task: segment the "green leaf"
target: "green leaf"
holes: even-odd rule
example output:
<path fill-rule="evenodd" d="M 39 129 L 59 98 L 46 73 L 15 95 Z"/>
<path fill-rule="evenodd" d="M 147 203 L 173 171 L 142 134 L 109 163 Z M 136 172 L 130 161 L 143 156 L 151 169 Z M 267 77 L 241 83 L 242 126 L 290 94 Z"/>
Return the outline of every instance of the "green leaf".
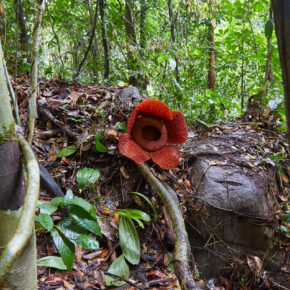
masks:
<path fill-rule="evenodd" d="M 42 203 L 38 201 L 36 207 L 40 208 L 40 213 L 46 214 L 45 213 L 50 215 L 56 211 L 57 210 L 57 206 L 54 205 L 50 203 Z"/>
<path fill-rule="evenodd" d="M 129 278 L 129 268 L 124 258 L 124 255 L 121 255 L 121 256 L 114 260 L 114 261 L 111 265 L 108 270 L 108 272 L 124 278 L 127 279 Z M 111 286 L 115 286 L 117 287 L 125 284 L 127 283 L 123 280 L 117 280 L 119 279 L 108 275 L 106 275 L 105 282 L 106 282 L 106 286 L 110 287 Z"/>
<path fill-rule="evenodd" d="M 106 147 L 100 142 L 101 138 L 102 140 L 104 136 L 104 131 L 102 130 L 100 130 L 96 132 L 95 139 L 95 147 L 98 152 L 104 153 L 108 151 Z"/>
<path fill-rule="evenodd" d="M 131 219 L 124 217 L 121 216 L 119 222 L 119 237 L 120 245 L 122 249 L 124 255 L 129 262 L 134 265 L 138 264 L 140 260 L 140 243 L 137 231 Z"/>
<path fill-rule="evenodd" d="M 88 213 L 92 218 L 96 218 L 97 216 L 95 211 L 95 207 L 91 204 L 85 200 L 81 198 L 77 197 L 74 198 L 69 200 L 65 202 L 65 205 L 76 205 L 80 207 Z"/>
<path fill-rule="evenodd" d="M 90 236 L 86 235 L 80 235 L 77 239 L 76 243 L 82 248 L 85 249 L 91 250 L 95 250 L 99 249 L 99 242 L 97 240 Z"/>
<path fill-rule="evenodd" d="M 42 258 L 37 261 L 37 266 L 42 266 L 54 268 L 61 270 L 67 270 L 67 268 L 63 262 L 63 261 L 61 257 L 53 256 L 47 256 Z"/>
<path fill-rule="evenodd" d="M 64 204 L 66 204 L 66 202 L 73 199 L 74 197 L 72 190 L 69 189 L 69 191 L 68 189 L 64 198 Z"/>
<path fill-rule="evenodd" d="M 59 206 L 63 206 L 64 201 L 64 197 L 56 197 L 51 200 L 51 204 L 57 207 Z"/>
<path fill-rule="evenodd" d="M 285 222 L 290 223 L 290 212 L 289 212 L 284 215 L 282 220 Z"/>
<path fill-rule="evenodd" d="M 87 234 L 87 230 L 82 227 L 78 224 L 70 217 L 60 221 L 57 225 L 57 227 L 62 231 L 65 236 L 75 244 L 77 243 L 73 240 L 76 240 L 80 235 L 84 234 Z"/>
<path fill-rule="evenodd" d="M 65 157 L 69 156 L 73 154 L 77 151 L 78 147 L 77 145 L 72 145 L 70 146 L 69 146 L 65 148 L 64 148 L 60 151 L 58 152 L 57 157 Z"/>
<path fill-rule="evenodd" d="M 286 226 L 282 225 L 280 227 L 281 231 L 287 233 L 285 234 L 290 234 L 290 232 L 288 228 Z"/>
<path fill-rule="evenodd" d="M 269 40 L 270 40 L 272 36 L 273 30 L 273 24 L 271 20 L 269 19 L 268 19 L 265 24 L 265 35 L 268 41 Z"/>
<path fill-rule="evenodd" d="M 78 225 L 88 230 L 96 235 L 101 236 L 101 229 L 99 224 L 97 218 L 93 218 L 85 211 L 80 207 L 76 206 L 71 206 L 70 209 L 70 214 L 71 216 Z"/>
<path fill-rule="evenodd" d="M 65 265 L 69 271 L 73 268 L 72 267 L 74 259 L 75 249 L 74 244 L 70 241 L 57 229 L 52 229 L 51 232 L 52 237 L 56 247 Z"/>
<path fill-rule="evenodd" d="M 102 119 L 104 122 L 105 124 L 106 120 L 105 117 L 101 111 L 97 108 L 94 109 L 100 114 Z"/>
<path fill-rule="evenodd" d="M 155 222 L 158 218 L 158 214 L 155 208 L 151 202 L 148 198 L 148 197 L 143 194 L 142 194 L 138 192 L 126 192 L 129 194 L 134 194 L 139 196 L 143 198 L 149 205 L 153 211 L 155 216 Z"/>
<path fill-rule="evenodd" d="M 43 227 L 45 227 L 49 232 L 54 226 L 54 224 L 52 219 L 50 215 L 46 213 L 40 213 L 39 216 L 39 221 Z"/>
<path fill-rule="evenodd" d="M 83 189 L 82 188 L 88 183 L 90 186 L 92 185 L 98 180 L 100 175 L 100 171 L 95 169 L 89 168 L 82 168 L 84 169 L 80 169 L 77 173 L 77 181 L 79 188 Z"/>
<path fill-rule="evenodd" d="M 138 220 L 140 219 L 145 221 L 148 222 L 150 221 L 150 216 L 144 212 L 139 210 L 133 209 L 120 209 L 115 211 L 121 216 Z"/>
<path fill-rule="evenodd" d="M 122 131 L 127 132 L 127 129 L 125 124 L 124 123 L 120 123 L 115 127 L 119 130 L 124 130 Z"/>

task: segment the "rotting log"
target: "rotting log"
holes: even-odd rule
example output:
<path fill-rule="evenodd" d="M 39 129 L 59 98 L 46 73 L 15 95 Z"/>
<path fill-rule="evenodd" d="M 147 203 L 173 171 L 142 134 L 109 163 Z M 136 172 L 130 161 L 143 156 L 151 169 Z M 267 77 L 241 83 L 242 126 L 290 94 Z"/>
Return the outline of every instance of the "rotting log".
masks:
<path fill-rule="evenodd" d="M 188 238 L 183 218 L 181 211 L 179 207 L 179 202 L 177 197 L 174 191 L 168 186 L 164 186 L 153 174 L 150 170 L 148 166 L 144 164 L 137 165 L 140 171 L 148 183 L 150 183 L 161 199 L 170 217 L 173 226 L 174 232 L 174 239 L 175 243 L 174 252 L 174 266 L 175 272 L 177 276 L 182 289 L 198 289 L 193 279 L 189 264 L 190 244 L 189 246 Z"/>

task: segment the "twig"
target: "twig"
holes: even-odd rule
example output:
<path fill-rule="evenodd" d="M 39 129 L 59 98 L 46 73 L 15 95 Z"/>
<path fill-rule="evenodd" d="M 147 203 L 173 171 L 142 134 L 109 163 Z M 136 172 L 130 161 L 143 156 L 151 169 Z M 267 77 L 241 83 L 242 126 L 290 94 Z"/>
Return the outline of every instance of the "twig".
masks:
<path fill-rule="evenodd" d="M 79 140 L 79 135 L 76 133 L 72 131 L 64 125 L 52 115 L 52 114 L 46 107 L 45 109 L 45 105 L 44 105 L 39 102 L 38 103 L 39 107 L 42 114 L 47 118 L 55 125 L 62 130 L 69 136 L 78 142 Z"/>
<path fill-rule="evenodd" d="M 165 187 L 153 174 L 150 170 L 148 166 L 144 164 L 140 164 L 138 167 L 140 171 L 147 181 L 149 183 L 150 183 L 161 199 L 163 203 L 166 208 L 171 220 L 173 226 L 174 232 L 175 247 L 174 250 L 174 265 L 176 276 L 177 276 L 182 289 L 197 289 L 196 285 L 193 279 L 188 263 L 189 259 L 190 247 L 186 230 L 183 218 L 181 211 L 179 207 L 179 202 L 175 192 L 169 187 Z"/>
<path fill-rule="evenodd" d="M 23 250 L 31 236 L 34 225 L 34 217 L 35 209 L 39 194 L 39 169 L 37 160 L 30 146 L 20 134 L 18 140 L 22 148 L 24 158 L 27 170 L 27 180 L 26 195 L 22 211 L 19 219 L 19 223 L 16 230 L 14 235 L 5 248 L 2 252 L 0 258 L 0 279 L 8 271 L 10 267 L 13 262 Z"/>

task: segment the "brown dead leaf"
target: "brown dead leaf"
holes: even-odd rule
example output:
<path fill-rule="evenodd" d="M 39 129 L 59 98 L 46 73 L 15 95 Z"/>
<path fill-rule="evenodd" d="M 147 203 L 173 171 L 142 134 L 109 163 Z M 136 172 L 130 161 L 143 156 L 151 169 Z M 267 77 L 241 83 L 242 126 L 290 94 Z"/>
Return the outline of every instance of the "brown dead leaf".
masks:
<path fill-rule="evenodd" d="M 44 283 L 47 285 L 61 285 L 63 282 L 63 277 L 59 275 L 55 274 L 50 276 L 49 275 L 46 279 L 45 277 Z"/>
<path fill-rule="evenodd" d="M 161 278 L 165 278 L 166 276 L 164 273 L 158 270 L 157 270 L 147 273 L 147 277 L 151 279 Z"/>
<path fill-rule="evenodd" d="M 80 96 L 82 93 L 78 93 L 80 92 L 73 90 L 75 91 L 72 91 L 68 97 L 71 99 L 71 103 L 74 105 L 76 105 Z"/>
<path fill-rule="evenodd" d="M 129 179 L 130 177 L 126 171 L 124 166 L 121 166 L 120 169 L 120 171 L 122 175 L 125 179 Z"/>
<path fill-rule="evenodd" d="M 288 184 L 289 184 L 289 179 L 287 175 L 283 172 L 280 176 L 281 179 L 283 183 Z"/>
<path fill-rule="evenodd" d="M 246 259 L 249 267 L 252 273 L 255 273 L 253 274 L 258 275 L 260 272 L 262 268 L 262 263 L 261 259 L 257 256 L 252 255 L 250 254 L 246 254 Z"/>

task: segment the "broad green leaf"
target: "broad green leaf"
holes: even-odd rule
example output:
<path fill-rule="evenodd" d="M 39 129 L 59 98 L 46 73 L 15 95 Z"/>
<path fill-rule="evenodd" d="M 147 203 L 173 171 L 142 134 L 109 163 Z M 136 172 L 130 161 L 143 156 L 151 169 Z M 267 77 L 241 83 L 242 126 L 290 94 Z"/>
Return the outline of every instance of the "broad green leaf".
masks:
<path fill-rule="evenodd" d="M 65 265 L 69 271 L 72 269 L 73 262 L 74 260 L 75 248 L 74 244 L 70 241 L 57 229 L 52 229 L 51 232 L 53 239 L 55 245 Z"/>
<path fill-rule="evenodd" d="M 108 151 L 106 147 L 102 144 L 100 140 L 102 140 L 104 136 L 104 131 L 102 130 L 100 130 L 96 132 L 95 139 L 95 147 L 98 152 L 104 153 Z"/>
<path fill-rule="evenodd" d="M 78 147 L 77 145 L 72 145 L 70 146 L 69 146 L 65 148 L 64 148 L 60 151 L 58 152 L 57 157 L 65 157 L 69 156 L 73 154 L 77 151 Z"/>
<path fill-rule="evenodd" d="M 273 24 L 271 20 L 269 19 L 268 19 L 265 24 L 265 35 L 268 41 L 269 40 L 270 40 L 272 36 L 273 30 Z"/>
<path fill-rule="evenodd" d="M 96 218 L 96 216 L 95 207 L 91 204 L 85 200 L 81 198 L 77 197 L 74 198 L 69 200 L 65 202 L 65 205 L 76 205 L 80 207 L 89 214 L 92 218 Z"/>
<path fill-rule="evenodd" d="M 44 257 L 38 260 L 37 261 L 37 266 L 42 266 L 54 268 L 61 270 L 67 270 L 67 268 L 63 262 L 62 258 L 57 256 L 46 256 L 48 257 Z"/>
<path fill-rule="evenodd" d="M 52 219 L 50 215 L 45 213 L 40 213 L 39 216 L 39 221 L 43 227 L 45 227 L 49 232 L 54 226 L 54 224 Z"/>
<path fill-rule="evenodd" d="M 77 238 L 76 242 L 81 248 L 91 250 L 95 250 L 99 249 L 99 242 L 97 240 L 90 236 L 86 235 L 81 235 Z"/>
<path fill-rule="evenodd" d="M 65 236 L 75 244 L 77 243 L 73 240 L 76 240 L 80 235 L 84 234 L 87 234 L 87 230 L 82 227 L 78 224 L 71 218 L 70 217 L 60 221 L 57 225 L 57 227 L 62 231 Z"/>
<path fill-rule="evenodd" d="M 40 213 L 45 213 L 51 215 L 53 213 L 57 210 L 57 206 L 54 205 L 50 203 L 42 203 L 38 201 L 36 208 L 37 206 L 40 210 Z"/>
<path fill-rule="evenodd" d="M 111 273 L 124 278 L 127 279 L 129 278 L 129 268 L 124 258 L 124 255 L 121 255 L 121 256 L 114 260 L 114 261 L 109 268 L 107 272 Z M 115 286 L 117 287 L 125 284 L 127 283 L 123 280 L 117 280 L 119 279 L 108 275 L 106 275 L 105 282 L 106 282 L 106 286 L 110 287 L 111 286 Z"/>
<path fill-rule="evenodd" d="M 137 231 L 131 219 L 124 217 L 121 216 L 119 222 L 119 239 L 121 248 L 124 255 L 129 262 L 134 265 L 138 264 L 140 260 L 140 243 Z"/>
<path fill-rule="evenodd" d="M 93 185 L 99 178 L 100 174 L 100 171 L 95 169 L 89 168 L 82 168 L 84 169 L 80 169 L 77 173 L 77 182 L 80 189 L 81 187 L 81 189 L 88 183 L 89 185 Z"/>
<path fill-rule="evenodd" d="M 100 226 L 98 222 L 97 218 L 98 217 L 94 218 L 85 211 L 84 212 L 83 208 L 76 206 L 71 206 L 70 209 L 70 214 L 71 216 L 75 221 L 78 225 L 88 230 L 96 235 L 101 236 L 101 231 Z"/>
<path fill-rule="evenodd" d="M 158 214 L 155 208 L 151 202 L 148 198 L 148 197 L 143 194 L 142 194 L 138 192 L 126 192 L 129 194 L 134 194 L 139 196 L 143 198 L 149 205 L 153 211 L 155 216 L 155 220 L 159 219 L 158 218 Z"/>
<path fill-rule="evenodd" d="M 59 206 L 63 206 L 64 201 L 64 197 L 56 197 L 51 200 L 51 204 L 58 207 Z"/>
<path fill-rule="evenodd" d="M 66 203 L 68 201 L 73 199 L 74 197 L 72 190 L 69 189 L 69 191 L 68 189 L 64 198 L 64 203 Z"/>

